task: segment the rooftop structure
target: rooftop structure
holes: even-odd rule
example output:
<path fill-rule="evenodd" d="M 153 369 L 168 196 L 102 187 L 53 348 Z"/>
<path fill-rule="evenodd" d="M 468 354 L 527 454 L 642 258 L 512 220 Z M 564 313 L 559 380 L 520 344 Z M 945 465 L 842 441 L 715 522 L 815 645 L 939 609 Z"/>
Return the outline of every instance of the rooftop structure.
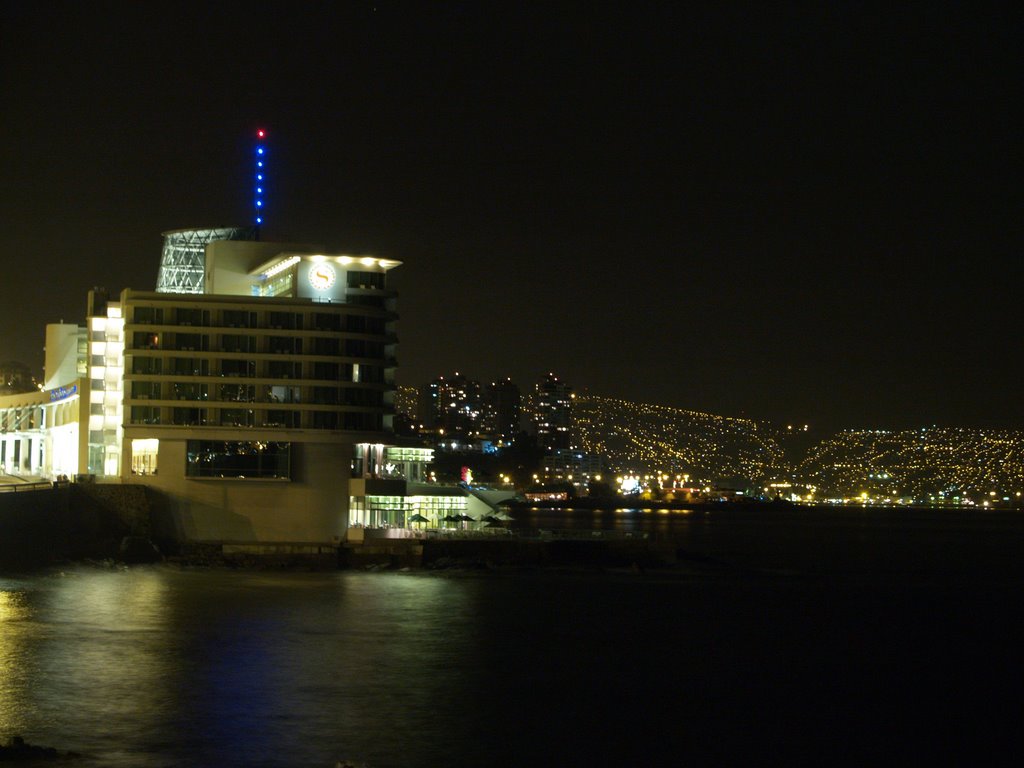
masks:
<path fill-rule="evenodd" d="M 157 282 L 157 291 L 167 293 L 182 293 L 199 294 L 204 292 L 204 280 L 206 265 L 206 246 L 215 241 L 226 240 L 258 241 L 258 227 L 222 227 L 203 229 L 186 229 L 170 231 L 163 233 L 164 242 Z"/>

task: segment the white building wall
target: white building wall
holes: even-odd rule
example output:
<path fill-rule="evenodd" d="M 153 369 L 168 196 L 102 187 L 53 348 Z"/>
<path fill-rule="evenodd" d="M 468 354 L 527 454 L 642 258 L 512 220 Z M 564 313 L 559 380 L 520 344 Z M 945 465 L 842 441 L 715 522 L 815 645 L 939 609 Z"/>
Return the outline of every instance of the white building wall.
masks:
<path fill-rule="evenodd" d="M 62 475 L 72 478 L 79 472 L 78 458 L 79 454 L 79 426 L 77 421 L 49 429 L 49 449 L 50 465 L 47 469 L 51 477 L 56 477 Z"/>
<path fill-rule="evenodd" d="M 76 324 L 55 323 L 46 325 L 45 340 L 44 389 L 55 389 L 75 381 L 81 375 L 78 369 L 78 352 L 79 338 L 86 332 Z"/>
<path fill-rule="evenodd" d="M 276 542 L 337 544 L 347 525 L 349 464 L 351 460 L 351 445 L 336 443 L 292 443 L 292 481 L 276 480 L 196 478 L 186 476 L 187 439 L 160 438 L 157 474 L 130 477 L 130 483 L 147 485 L 159 490 L 167 502 L 167 524 L 172 529 L 160 532 L 183 540 L 199 542 Z M 131 439 L 125 441 L 126 453 L 130 451 Z M 131 466 L 130 458 L 126 457 L 125 466 Z"/>

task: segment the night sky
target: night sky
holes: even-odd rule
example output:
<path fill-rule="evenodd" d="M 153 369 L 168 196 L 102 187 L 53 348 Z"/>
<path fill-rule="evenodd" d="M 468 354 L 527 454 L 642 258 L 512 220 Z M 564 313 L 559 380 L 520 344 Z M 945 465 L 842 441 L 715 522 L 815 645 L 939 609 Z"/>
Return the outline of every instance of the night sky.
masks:
<path fill-rule="evenodd" d="M 41 369 L 44 323 L 82 320 L 89 287 L 153 289 L 164 230 L 251 222 L 251 140 L 257 126 L 270 131 L 266 239 L 319 243 L 335 252 L 370 253 L 404 261 L 390 276 L 400 295 L 399 383 L 412 385 L 457 370 L 480 380 L 508 375 L 525 388 L 550 369 L 582 391 L 718 413 L 835 428 L 940 425 L 1024 426 L 1020 316 L 1022 188 L 1020 12 L 971 3 L 868 7 L 859 3 L 687 7 L 625 3 L 612 10 L 546 4 L 399 4 L 384 1 L 327 4 L 2 3 L 0 9 L 0 220 L 3 224 L 0 360 L 19 359 Z"/>

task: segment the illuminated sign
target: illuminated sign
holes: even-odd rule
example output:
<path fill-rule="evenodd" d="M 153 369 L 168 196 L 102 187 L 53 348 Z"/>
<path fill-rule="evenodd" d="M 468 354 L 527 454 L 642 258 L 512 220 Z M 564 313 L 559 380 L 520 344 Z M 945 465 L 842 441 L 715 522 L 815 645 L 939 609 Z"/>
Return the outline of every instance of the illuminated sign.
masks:
<path fill-rule="evenodd" d="M 320 263 L 311 267 L 309 273 L 308 278 L 311 285 L 316 291 L 325 291 L 331 288 L 334 284 L 336 280 L 336 273 L 333 267 L 328 263 Z"/>
<path fill-rule="evenodd" d="M 68 398 L 78 393 L 77 385 L 73 385 L 70 387 L 59 387 L 49 391 L 49 397 L 51 402 L 54 402 Z"/>

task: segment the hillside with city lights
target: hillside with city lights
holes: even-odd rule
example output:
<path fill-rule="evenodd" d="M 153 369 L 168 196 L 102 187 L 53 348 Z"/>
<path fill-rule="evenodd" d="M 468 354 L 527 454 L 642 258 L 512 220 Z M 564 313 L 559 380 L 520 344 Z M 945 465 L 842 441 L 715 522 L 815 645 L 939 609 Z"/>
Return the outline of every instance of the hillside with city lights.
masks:
<path fill-rule="evenodd" d="M 571 412 L 568 442 L 576 456 L 599 457 L 608 476 L 603 479 L 618 492 L 625 488 L 655 498 L 675 499 L 752 497 L 818 503 L 926 504 L 949 506 L 1019 506 L 1024 485 L 1024 431 L 933 426 L 901 430 L 853 429 L 819 435 L 808 425 L 787 425 L 625 400 L 579 391 L 567 399 Z M 597 476 L 599 469 L 573 477 L 571 466 L 550 461 L 551 453 L 534 479 L 541 483 L 570 481 L 585 495 L 582 482 Z M 419 393 L 412 387 L 399 387 L 396 410 L 413 418 Z M 533 395 L 524 399 L 524 414 L 537 409 Z M 439 443 L 438 459 L 444 459 L 445 443 Z M 448 448 L 463 449 L 470 445 L 450 443 Z M 455 398 L 467 396 L 464 383 Z"/>

